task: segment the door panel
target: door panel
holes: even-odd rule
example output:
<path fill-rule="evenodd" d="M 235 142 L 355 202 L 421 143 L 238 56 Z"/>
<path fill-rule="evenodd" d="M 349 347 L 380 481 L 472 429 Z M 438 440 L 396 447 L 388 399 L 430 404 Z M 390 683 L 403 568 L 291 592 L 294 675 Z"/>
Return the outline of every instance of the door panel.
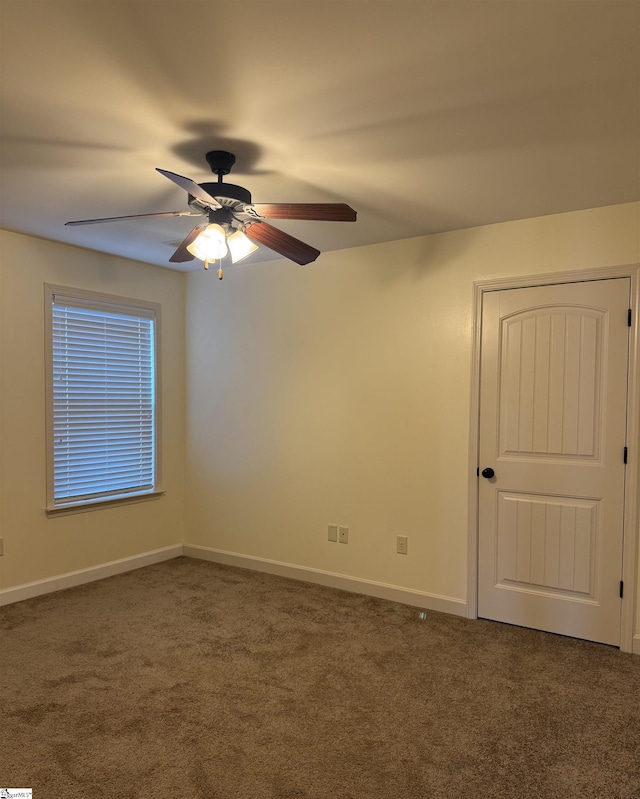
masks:
<path fill-rule="evenodd" d="M 574 599 L 594 598 L 594 577 L 597 569 L 598 533 L 597 515 L 598 503 L 593 501 L 559 499 L 554 497 L 498 492 L 498 563 L 497 576 L 500 583 L 524 586 L 537 591 L 557 590 L 574 595 Z"/>
<path fill-rule="evenodd" d="M 620 639 L 620 584 L 622 560 L 624 493 L 623 449 L 625 445 L 628 335 L 629 279 L 607 280 L 489 292 L 483 298 L 481 367 L 480 434 L 480 468 L 493 467 L 496 477 L 479 481 L 478 613 L 482 617 L 617 645 Z"/>
<path fill-rule="evenodd" d="M 600 413 L 600 377 L 602 373 L 602 342 L 604 326 L 603 313 L 560 306 L 552 310 L 534 309 L 501 320 L 499 333 L 501 342 L 500 450 L 501 454 L 564 456 L 596 457 L 601 426 Z"/>

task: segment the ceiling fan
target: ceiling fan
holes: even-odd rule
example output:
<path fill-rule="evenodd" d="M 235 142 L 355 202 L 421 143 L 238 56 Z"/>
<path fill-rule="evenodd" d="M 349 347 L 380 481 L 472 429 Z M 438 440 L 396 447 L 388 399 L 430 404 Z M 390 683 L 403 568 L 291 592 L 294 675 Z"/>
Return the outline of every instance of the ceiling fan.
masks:
<path fill-rule="evenodd" d="M 92 224 L 142 218 L 192 216 L 207 217 L 191 230 L 168 260 L 175 263 L 185 262 L 198 258 L 204 261 L 205 268 L 229 254 L 233 264 L 249 255 L 261 244 L 302 266 L 314 261 L 321 251 L 295 238 L 264 221 L 266 219 L 334 221 L 356 221 L 356 213 L 351 207 L 343 203 L 252 203 L 250 191 L 240 186 L 223 182 L 223 176 L 230 172 L 236 160 L 234 154 L 224 151 L 215 150 L 206 153 L 206 159 L 213 173 L 218 176 L 218 181 L 199 184 L 188 178 L 169 171 L 157 168 L 158 172 L 188 192 L 189 211 L 176 211 L 73 221 L 67 222 L 68 226 Z M 222 278 L 222 270 L 218 269 L 218 277 Z"/>

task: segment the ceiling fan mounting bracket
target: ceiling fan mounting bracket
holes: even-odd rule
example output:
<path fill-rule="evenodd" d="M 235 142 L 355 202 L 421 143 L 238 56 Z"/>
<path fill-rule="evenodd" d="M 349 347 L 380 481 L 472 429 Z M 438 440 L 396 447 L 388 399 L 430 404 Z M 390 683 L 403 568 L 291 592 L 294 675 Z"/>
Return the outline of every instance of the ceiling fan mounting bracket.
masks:
<path fill-rule="evenodd" d="M 206 153 L 206 159 L 213 173 L 218 175 L 219 177 L 229 174 L 236 160 L 235 155 L 226 151 L 214 150 Z"/>

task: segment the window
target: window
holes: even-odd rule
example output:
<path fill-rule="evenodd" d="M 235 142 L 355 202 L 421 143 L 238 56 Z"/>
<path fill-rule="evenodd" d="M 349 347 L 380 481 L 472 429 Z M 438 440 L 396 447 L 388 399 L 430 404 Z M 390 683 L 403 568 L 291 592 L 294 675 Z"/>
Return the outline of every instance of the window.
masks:
<path fill-rule="evenodd" d="M 48 511 L 156 493 L 158 489 L 157 370 L 156 366 L 158 305 L 47 286 L 48 378 Z"/>

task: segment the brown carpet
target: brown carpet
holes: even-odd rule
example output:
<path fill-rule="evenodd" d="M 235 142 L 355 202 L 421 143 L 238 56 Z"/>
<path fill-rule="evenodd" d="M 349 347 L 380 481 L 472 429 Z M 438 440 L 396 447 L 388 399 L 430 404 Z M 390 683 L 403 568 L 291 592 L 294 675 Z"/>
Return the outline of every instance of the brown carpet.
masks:
<path fill-rule="evenodd" d="M 640 658 L 603 646 L 483 621 L 473 621 L 431 612 L 421 621 L 418 609 L 277 577 L 181 558 L 92 584 L 0 608 L 0 732 L 0 785 L 34 788 L 34 799 L 155 799 L 161 797 L 196 799 L 500 799 L 640 798 Z"/>

